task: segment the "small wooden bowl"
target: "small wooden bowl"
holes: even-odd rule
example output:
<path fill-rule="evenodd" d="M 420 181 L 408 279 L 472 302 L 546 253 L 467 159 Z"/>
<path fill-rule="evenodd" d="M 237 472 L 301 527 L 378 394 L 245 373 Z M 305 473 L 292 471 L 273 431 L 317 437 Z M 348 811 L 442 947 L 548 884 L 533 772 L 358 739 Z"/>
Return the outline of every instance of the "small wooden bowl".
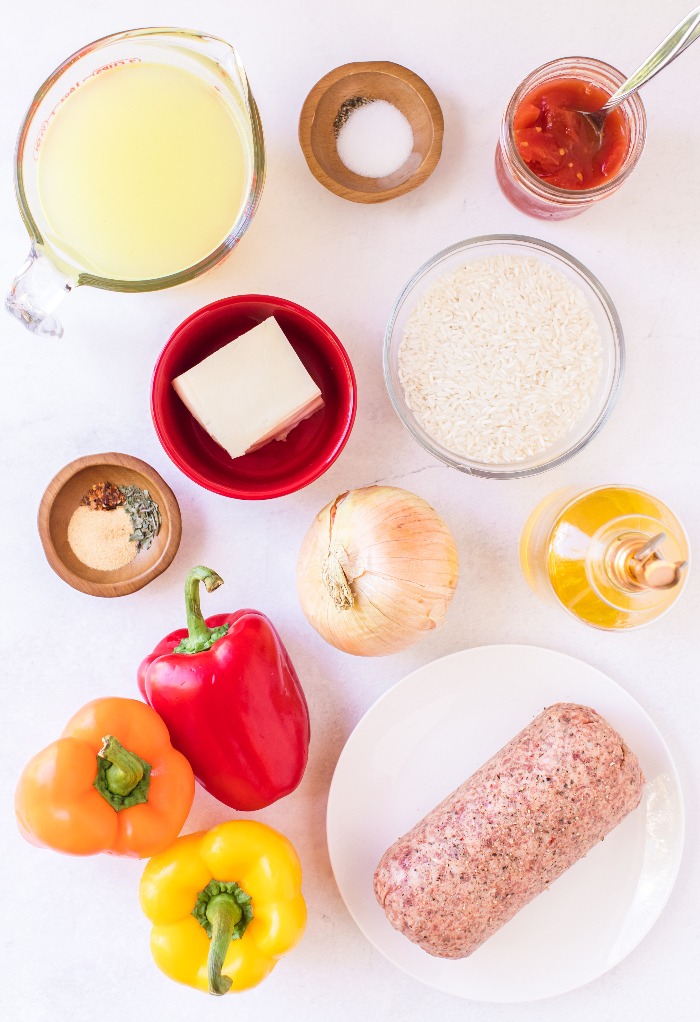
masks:
<path fill-rule="evenodd" d="M 299 139 L 302 150 L 312 173 L 331 192 L 351 201 L 366 203 L 383 202 L 409 192 L 425 181 L 435 169 L 441 153 L 444 124 L 442 112 L 434 93 L 420 77 L 405 67 L 391 62 L 379 61 L 349 63 L 332 70 L 315 85 L 305 100 L 300 116 Z M 409 121 L 414 134 L 414 147 L 411 155 L 401 168 L 382 178 L 367 178 L 354 173 L 343 164 L 337 152 L 335 121 L 343 104 L 357 96 L 370 100 L 386 100 L 396 107 Z"/>
<path fill-rule="evenodd" d="M 81 457 L 65 466 L 48 485 L 38 510 L 38 528 L 45 555 L 52 569 L 73 588 L 93 596 L 116 597 L 132 593 L 142 588 L 163 572 L 171 563 L 178 549 L 181 537 L 181 517 L 178 503 L 171 489 L 151 466 L 137 458 L 119 453 L 107 453 Z M 96 570 L 84 565 L 73 552 L 68 541 L 68 524 L 81 499 L 93 484 L 106 481 L 118 486 L 134 485 L 147 490 L 158 505 L 162 519 L 160 530 L 147 550 L 142 550 L 128 565 L 113 571 Z"/>

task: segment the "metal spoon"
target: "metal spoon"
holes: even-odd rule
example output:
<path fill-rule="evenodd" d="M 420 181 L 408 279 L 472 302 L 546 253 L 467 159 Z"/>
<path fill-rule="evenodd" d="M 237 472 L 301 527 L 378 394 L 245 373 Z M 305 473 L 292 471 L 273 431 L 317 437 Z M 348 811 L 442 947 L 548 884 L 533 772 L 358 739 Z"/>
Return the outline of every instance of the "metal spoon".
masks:
<path fill-rule="evenodd" d="M 646 83 L 678 56 L 700 36 L 700 5 L 692 11 L 677 25 L 667 37 L 618 89 L 598 111 L 578 111 L 591 125 L 597 134 L 599 145 L 602 144 L 602 136 L 604 123 L 608 114 L 628 97 Z"/>

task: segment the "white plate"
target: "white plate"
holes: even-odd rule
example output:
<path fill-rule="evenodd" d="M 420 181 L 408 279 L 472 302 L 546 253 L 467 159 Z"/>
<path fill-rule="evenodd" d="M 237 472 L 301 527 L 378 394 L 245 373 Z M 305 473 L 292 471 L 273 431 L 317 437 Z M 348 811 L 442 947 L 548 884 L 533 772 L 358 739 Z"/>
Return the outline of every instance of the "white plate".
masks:
<path fill-rule="evenodd" d="M 593 667 L 562 654 L 537 647 L 506 645 L 482 647 L 455 653 L 419 669 L 392 688 L 371 707 L 350 736 L 337 765 L 329 795 L 327 825 L 330 858 L 340 893 L 360 929 L 382 954 L 412 977 L 447 993 L 480 1001 L 521 1002 L 553 996 L 576 988 L 605 973 L 629 953 L 650 930 L 670 895 L 680 863 L 684 829 L 683 800 L 678 776 L 668 748 L 649 716 L 626 691 Z M 468 958 L 456 961 L 433 958 L 391 927 L 373 895 L 373 873 L 383 852 L 547 706 L 560 701 L 578 702 L 596 709 L 619 731 L 639 759 L 647 782 L 642 804 L 601 843 Z"/>

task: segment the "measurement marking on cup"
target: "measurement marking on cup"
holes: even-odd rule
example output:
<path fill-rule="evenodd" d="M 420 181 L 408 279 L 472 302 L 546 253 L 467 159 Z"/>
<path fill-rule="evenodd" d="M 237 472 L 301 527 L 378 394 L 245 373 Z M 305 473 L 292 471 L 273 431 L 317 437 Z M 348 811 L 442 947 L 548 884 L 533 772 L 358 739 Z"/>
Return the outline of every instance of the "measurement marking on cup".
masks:
<path fill-rule="evenodd" d="M 34 143 L 32 153 L 34 161 L 38 161 L 40 148 L 49 125 L 63 103 L 86 82 L 104 72 L 120 66 L 137 63 L 141 63 L 141 58 L 124 58 L 99 67 L 92 71 L 81 80 L 76 82 L 59 100 L 39 127 L 38 133 Z"/>

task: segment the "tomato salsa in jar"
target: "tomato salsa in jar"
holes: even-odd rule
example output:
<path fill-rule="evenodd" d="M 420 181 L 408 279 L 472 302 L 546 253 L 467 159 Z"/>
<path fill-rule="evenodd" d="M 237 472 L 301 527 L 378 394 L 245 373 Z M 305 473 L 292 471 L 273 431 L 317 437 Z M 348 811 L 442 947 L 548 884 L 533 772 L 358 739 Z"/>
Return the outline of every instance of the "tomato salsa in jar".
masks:
<path fill-rule="evenodd" d="M 637 163 L 645 142 L 646 120 L 643 104 L 635 93 L 607 116 L 601 138 L 580 111 L 599 110 L 626 78 L 623 74 L 605 63 L 593 59 L 574 57 L 552 61 L 535 70 L 518 87 L 506 109 L 496 154 L 496 175 L 503 194 L 521 211 L 541 219 L 563 219 L 576 215 L 617 190 Z"/>

